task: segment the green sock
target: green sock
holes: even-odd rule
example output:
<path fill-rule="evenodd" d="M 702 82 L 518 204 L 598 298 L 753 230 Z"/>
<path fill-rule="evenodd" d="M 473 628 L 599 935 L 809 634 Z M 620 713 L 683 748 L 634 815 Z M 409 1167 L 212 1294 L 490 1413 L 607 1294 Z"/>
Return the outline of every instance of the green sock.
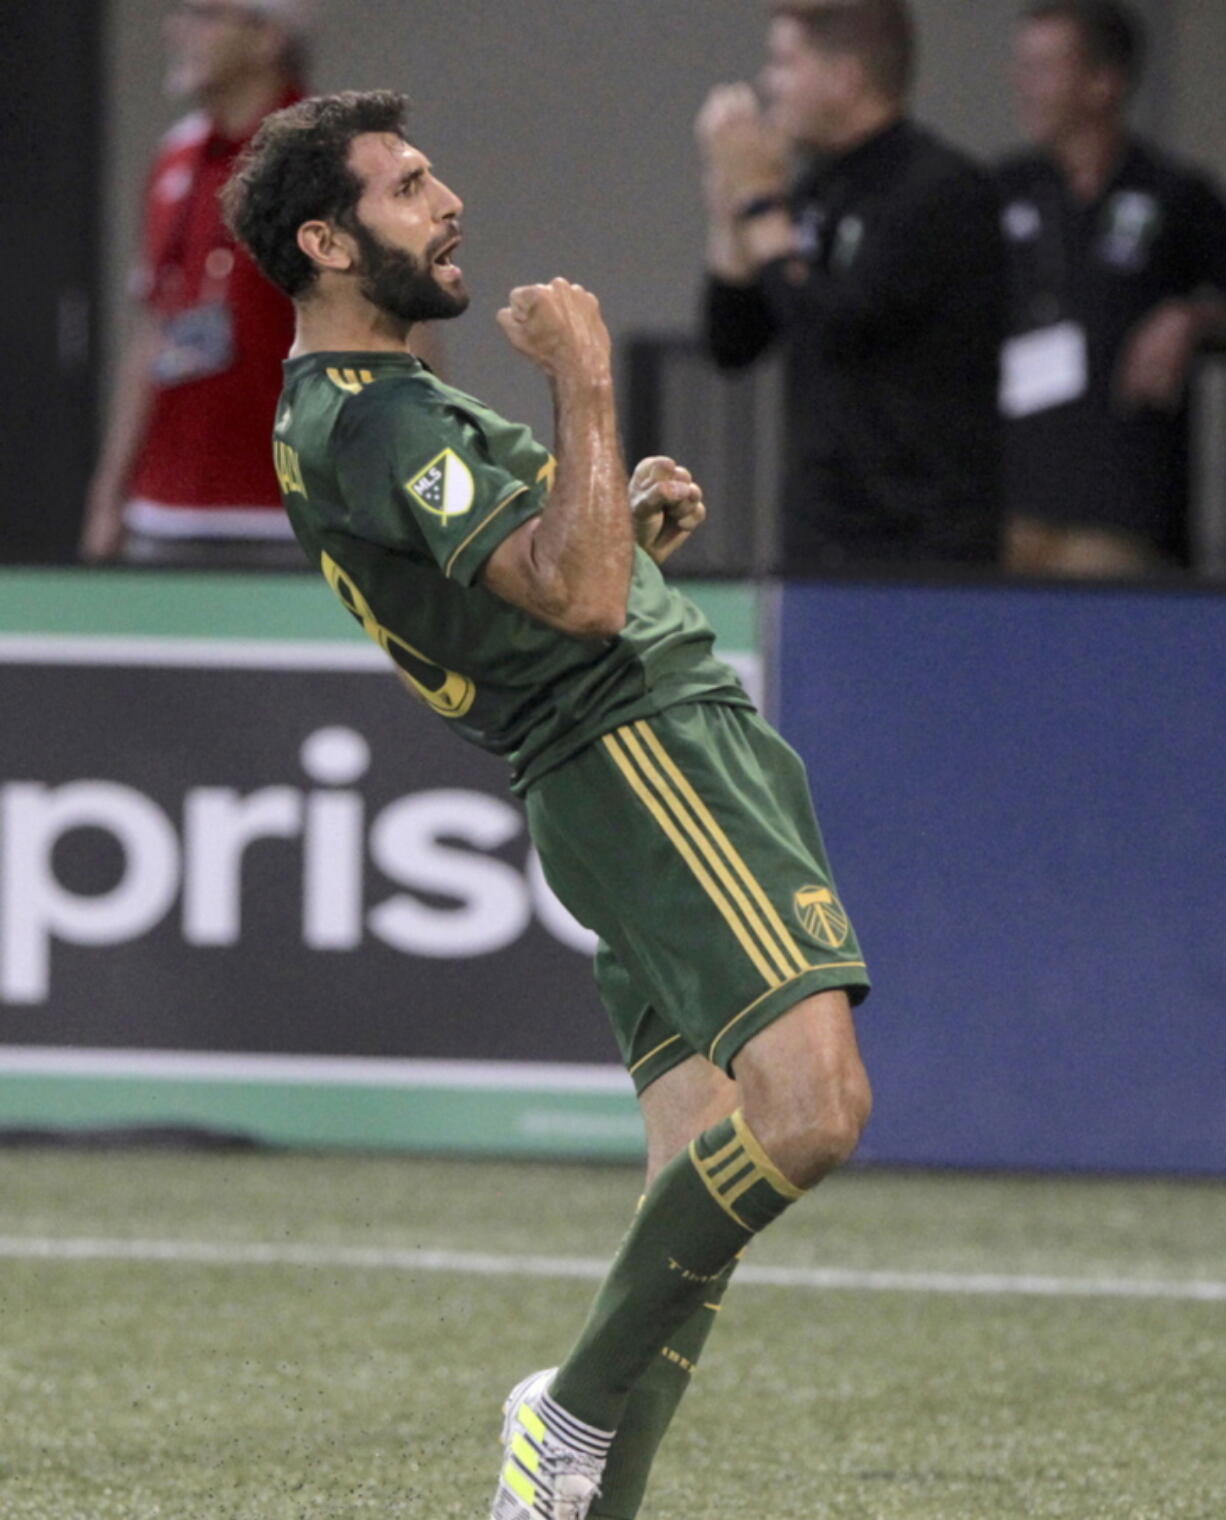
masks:
<path fill-rule="evenodd" d="M 590 1520 L 633 1520 L 639 1513 L 656 1454 L 690 1382 L 707 1339 L 719 1313 L 723 1297 L 736 1265 L 735 1260 L 704 1296 L 704 1303 L 672 1336 L 635 1385 L 610 1449 L 599 1496 Z"/>
<path fill-rule="evenodd" d="M 575 1418 L 604 1430 L 617 1430 L 634 1387 L 673 1335 L 708 1301 L 712 1289 L 751 1238 L 803 1194 L 776 1169 L 739 1112 L 708 1130 L 661 1172 L 627 1235 L 598 1294 L 581 1335 L 551 1385 L 551 1397 Z"/>

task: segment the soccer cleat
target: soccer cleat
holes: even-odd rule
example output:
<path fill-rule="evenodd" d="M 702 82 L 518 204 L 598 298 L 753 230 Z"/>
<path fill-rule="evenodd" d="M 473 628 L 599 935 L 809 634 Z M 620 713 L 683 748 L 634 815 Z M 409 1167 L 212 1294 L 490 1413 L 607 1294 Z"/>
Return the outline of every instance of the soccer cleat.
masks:
<path fill-rule="evenodd" d="M 503 1407 L 503 1465 L 489 1520 L 585 1520 L 599 1491 L 611 1436 L 571 1417 L 548 1397 L 548 1387 L 557 1369 L 550 1368 L 527 1377 L 512 1390 Z"/>

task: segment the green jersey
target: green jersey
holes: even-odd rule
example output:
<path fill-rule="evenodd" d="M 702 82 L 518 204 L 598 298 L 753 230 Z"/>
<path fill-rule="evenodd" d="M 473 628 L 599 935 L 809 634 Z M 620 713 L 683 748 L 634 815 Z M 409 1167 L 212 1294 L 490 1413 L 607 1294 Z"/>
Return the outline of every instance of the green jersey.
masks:
<path fill-rule="evenodd" d="M 465 738 L 509 760 L 518 791 L 615 727 L 683 702 L 710 700 L 750 705 L 734 673 L 712 654 L 713 633 L 697 607 L 666 583 L 651 557 L 637 549 L 625 628 L 614 638 L 576 638 L 550 628 L 486 589 L 479 578 L 484 563 L 505 538 L 546 506 L 556 462 L 529 432 L 443 382 L 409 354 L 318 353 L 287 361 L 274 438 L 275 462 L 288 514 L 301 544 L 347 608 L 396 663 L 408 686 Z"/>

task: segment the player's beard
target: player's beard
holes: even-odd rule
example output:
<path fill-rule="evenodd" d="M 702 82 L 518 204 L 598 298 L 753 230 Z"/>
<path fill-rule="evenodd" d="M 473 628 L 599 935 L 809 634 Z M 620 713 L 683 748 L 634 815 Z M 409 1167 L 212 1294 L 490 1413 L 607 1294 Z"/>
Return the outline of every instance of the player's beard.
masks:
<path fill-rule="evenodd" d="M 386 243 L 360 220 L 355 219 L 352 231 L 361 253 L 361 291 L 364 297 L 380 311 L 407 325 L 456 317 L 467 309 L 471 297 L 461 284 L 455 291 L 444 288 L 432 274 L 432 251 L 424 261 Z M 440 248 L 455 236 L 449 233 L 437 243 Z"/>

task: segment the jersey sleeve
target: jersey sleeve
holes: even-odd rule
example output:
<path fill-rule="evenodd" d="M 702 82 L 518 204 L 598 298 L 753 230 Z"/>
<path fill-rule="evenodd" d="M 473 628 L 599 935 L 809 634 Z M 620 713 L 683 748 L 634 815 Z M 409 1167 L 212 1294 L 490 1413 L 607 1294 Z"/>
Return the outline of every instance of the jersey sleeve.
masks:
<path fill-rule="evenodd" d="M 706 282 L 703 310 L 703 334 L 708 351 L 717 366 L 723 369 L 737 369 L 751 364 L 770 346 L 776 335 L 777 325 L 760 284 L 738 286 L 709 275 Z"/>
<path fill-rule="evenodd" d="M 472 585 L 489 556 L 517 528 L 541 511 L 550 485 L 550 474 L 543 469 L 538 479 L 525 480 L 498 463 L 478 419 L 431 393 L 428 387 L 412 380 L 377 383 L 345 404 L 332 441 L 338 481 L 347 508 L 347 527 L 357 536 L 395 551 L 429 555 L 445 577 L 465 586 Z"/>

